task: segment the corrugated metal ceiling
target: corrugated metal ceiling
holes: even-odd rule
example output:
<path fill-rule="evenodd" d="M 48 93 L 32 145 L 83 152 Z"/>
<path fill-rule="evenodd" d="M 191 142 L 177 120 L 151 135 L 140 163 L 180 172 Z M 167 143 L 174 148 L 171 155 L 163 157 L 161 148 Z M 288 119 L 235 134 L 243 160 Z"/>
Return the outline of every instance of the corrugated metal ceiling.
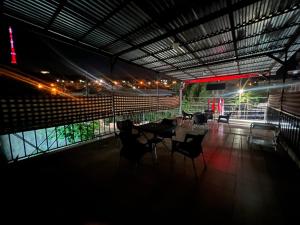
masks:
<path fill-rule="evenodd" d="M 284 51 L 288 49 L 288 59 L 300 48 L 300 41 L 298 37 L 300 33 L 300 4 L 298 0 L 213 0 L 204 2 L 176 0 L 112 0 L 80 1 L 57 0 L 53 1 L 39 0 L 4 0 L 2 14 L 37 26 L 48 35 L 58 35 L 66 37 L 78 44 L 89 46 L 144 67 L 182 80 L 217 74 L 263 71 L 270 71 L 273 75 L 281 64 L 266 54 L 272 54 L 284 61 Z"/>

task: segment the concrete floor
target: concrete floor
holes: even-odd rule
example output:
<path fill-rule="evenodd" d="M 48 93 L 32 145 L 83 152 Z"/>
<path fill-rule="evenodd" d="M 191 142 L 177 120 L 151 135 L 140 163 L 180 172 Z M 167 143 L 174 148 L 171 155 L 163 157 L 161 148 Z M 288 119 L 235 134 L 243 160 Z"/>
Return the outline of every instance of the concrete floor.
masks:
<path fill-rule="evenodd" d="M 173 162 L 169 153 L 163 145 L 159 145 L 158 152 L 158 163 L 154 165 L 150 154 L 145 156 L 141 165 L 137 170 L 124 159 L 119 162 L 119 146 L 115 138 L 111 138 L 72 149 L 27 160 L 15 164 L 1 172 L 1 209 L 0 224 L 90 224 L 185 224 L 299 224 L 298 217 L 300 198 L 300 172 L 289 158 L 282 152 L 269 150 L 259 146 L 250 149 L 247 142 L 247 128 L 233 128 L 230 133 L 225 125 L 218 128 L 210 126 L 210 130 L 203 143 L 204 153 L 208 168 L 204 170 L 202 158 L 197 158 L 196 163 L 198 177 L 195 177 L 191 161 L 176 153 Z"/>

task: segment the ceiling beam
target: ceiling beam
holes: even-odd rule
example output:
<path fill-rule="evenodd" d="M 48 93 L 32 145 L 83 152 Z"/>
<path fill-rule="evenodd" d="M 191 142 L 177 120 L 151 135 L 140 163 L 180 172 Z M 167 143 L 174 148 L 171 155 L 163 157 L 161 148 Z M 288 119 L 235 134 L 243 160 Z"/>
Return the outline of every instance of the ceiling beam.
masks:
<path fill-rule="evenodd" d="M 96 22 L 97 23 L 93 26 L 85 33 L 79 38 L 76 40 L 79 41 L 83 40 L 83 39 L 97 28 L 103 24 L 112 17 L 118 13 L 128 5 L 131 1 L 132 0 L 126 0 L 128 1 L 124 1 L 114 9 L 105 16 L 100 20 Z"/>
<path fill-rule="evenodd" d="M 283 65 L 285 64 L 280 58 L 276 57 L 273 55 L 268 53 L 268 54 L 265 55 L 268 56 L 268 57 L 273 59 Z"/>
<path fill-rule="evenodd" d="M 135 1 L 135 3 L 142 11 L 156 22 L 159 26 L 163 28 L 167 31 L 169 31 L 169 28 L 164 24 L 160 21 L 156 19 L 158 15 L 155 14 L 149 10 L 150 6 L 146 4 L 145 1 Z M 163 59 L 162 59 L 157 56 L 153 55 L 152 57 L 153 57 L 159 60 L 174 68 L 177 68 L 179 71 L 179 68 L 168 62 Z M 174 41 L 180 42 L 179 38 L 175 35 L 172 37 L 176 40 Z M 139 49 L 142 50 L 142 51 L 147 53 L 148 52 L 143 49 Z M 190 73 L 189 75 L 193 77 Z M 183 71 L 183 73 L 187 73 L 185 72 Z"/>
<path fill-rule="evenodd" d="M 67 6 L 73 8 L 71 9 L 77 12 L 81 15 L 83 16 L 83 17 L 86 21 L 91 20 L 94 18 L 80 9 L 77 8 L 70 5 Z M 103 25 L 106 29 L 106 32 L 112 36 L 116 38 L 118 38 L 122 35 L 117 34 L 113 32 L 107 27 Z M 156 56 L 152 56 L 155 58 L 171 66 L 177 70 L 179 70 L 181 69 L 167 62 L 162 59 L 161 59 Z M 125 43 L 129 45 L 133 48 L 136 46 L 129 41 L 124 40 L 124 44 Z M 139 49 L 143 52 L 147 54 L 149 54 L 149 52 L 143 49 Z M 112 56 L 118 58 L 118 56 L 114 55 Z M 149 69 L 154 72 L 158 72 L 157 71 Z M 75 42 L 75 43 L 79 43 L 76 39 Z M 99 49 L 100 51 L 100 48 Z"/>
<path fill-rule="evenodd" d="M 45 28 L 45 30 L 49 30 L 49 29 L 57 17 L 60 12 L 61 12 L 68 0 L 62 0 L 58 2 L 60 3 L 59 4 L 52 16 L 50 20 Z"/>
<path fill-rule="evenodd" d="M 234 11 L 245 7 L 258 1 L 259 0 L 243 0 L 245 1 L 240 1 L 232 6 L 232 9 L 224 8 L 215 12 L 209 14 L 199 19 L 187 24 L 180 27 L 172 30 L 160 36 L 151 39 L 147 41 L 143 42 L 139 44 L 134 47 L 129 48 L 119 52 L 119 53 L 115 54 L 115 56 L 119 56 L 131 51 L 141 48 L 148 45 L 159 41 L 169 37 L 174 36 L 174 35 L 182 32 L 200 25 L 207 22 L 225 15 L 229 13 L 231 9 L 232 10 Z"/>
<path fill-rule="evenodd" d="M 191 1 L 187 3 L 183 1 L 180 1 L 174 5 L 170 8 L 169 7 L 168 12 L 164 13 L 161 13 L 154 18 L 155 19 L 151 18 L 151 20 L 145 23 L 133 30 L 121 36 L 117 39 L 101 47 L 102 48 L 104 49 L 111 45 L 112 45 L 117 42 L 126 39 L 132 35 L 138 32 L 150 27 L 156 23 L 156 21 L 161 21 L 162 24 L 166 24 L 170 22 L 176 18 L 180 15 L 187 14 L 185 13 L 191 12 L 191 9 L 196 10 L 204 6 L 202 5 L 206 3 L 195 1 Z M 134 1 L 137 3 L 140 1 Z M 141 1 L 139 2 L 143 2 L 145 1 Z"/>
<path fill-rule="evenodd" d="M 284 40 L 286 40 L 290 37 L 285 37 L 280 39 L 267 41 L 266 42 L 262 42 L 252 45 L 246 45 L 240 48 L 237 49 L 240 50 L 241 50 L 267 44 Z M 229 43 L 224 43 L 209 47 L 210 48 L 205 48 L 198 50 L 197 50 L 193 52 L 198 52 L 202 51 L 207 50 L 221 46 L 232 43 L 233 42 L 227 42 Z M 187 54 L 181 54 L 181 55 L 164 58 L 164 60 L 166 60 L 176 58 L 181 56 L 185 56 Z M 138 64 L 142 66 L 143 66 L 151 64 L 158 61 L 151 61 L 153 62 L 149 62 L 142 64 Z M 224 54 L 229 53 L 235 51 L 233 50 L 228 50 L 223 52 L 219 53 L 221 54 Z M 216 54 L 211 54 L 203 56 L 203 58 L 214 56 L 216 56 Z M 189 59 L 185 60 L 181 60 L 180 62 L 176 62 L 178 63 L 187 62 L 191 60 Z M 285 46 L 276 46 L 273 48 L 277 49 Z M 132 62 L 134 62 L 133 60 Z M 154 66 L 153 68 L 155 68 Z"/>
<path fill-rule="evenodd" d="M 182 70 L 194 69 L 209 66 L 211 66 L 224 63 L 232 62 L 236 60 L 235 58 L 229 58 L 231 59 L 226 59 L 213 62 L 206 63 L 198 65 L 195 65 L 187 67 L 179 68 Z M 284 48 L 280 49 L 272 50 L 266 52 L 266 51 L 260 53 L 256 53 L 242 56 L 241 55 L 239 59 L 242 60 L 254 58 L 264 56 L 268 53 L 274 54 L 275 53 L 280 53 L 284 51 Z M 177 70 L 168 70 L 166 71 L 162 71 L 166 73 L 170 72 L 175 71 Z"/>
<path fill-rule="evenodd" d="M 290 48 L 300 35 L 300 24 L 292 36 L 289 40 L 285 47 L 285 52 L 282 52 L 278 57 L 279 59 L 283 57 L 286 51 L 287 52 L 288 52 Z M 274 63 L 270 65 L 270 72 L 276 64 L 276 62 L 274 62 Z"/>
<path fill-rule="evenodd" d="M 300 25 L 300 22 L 295 22 L 293 23 L 288 23 L 282 26 L 271 29 L 267 29 L 259 33 L 256 33 L 252 35 L 242 38 L 238 40 L 243 40 L 261 35 L 268 34 L 273 32 L 278 31 Z M 194 39 L 185 43 L 187 45 L 195 43 L 204 40 L 232 31 L 233 30 L 229 28 L 227 29 L 217 32 L 206 35 L 201 36 Z M 278 16 L 278 14 L 275 14 L 271 16 L 262 17 L 258 19 L 256 20 L 258 21 L 253 20 L 235 27 L 234 29 L 242 28 L 243 27 L 259 22 Z M 161 53 L 168 51 L 172 49 L 173 48 L 169 47 L 164 49 L 151 53 L 151 55 Z M 291 7 L 293 8 L 283 10 L 282 12 L 287 13 L 292 11 L 295 10 L 295 7 Z M 145 55 L 146 56 L 139 57 L 132 60 L 133 61 L 137 59 L 138 59 L 150 56 L 150 55 Z"/>
<path fill-rule="evenodd" d="M 227 2 L 226 0 L 227 6 L 230 10 L 229 15 L 228 13 L 230 24 L 231 32 L 234 48 L 234 49 L 236 60 L 238 71 L 239 74 L 240 72 L 239 60 L 237 44 L 237 40 L 235 32 L 235 26 L 234 22 L 233 11 L 232 7 L 231 0 L 227 0 Z"/>

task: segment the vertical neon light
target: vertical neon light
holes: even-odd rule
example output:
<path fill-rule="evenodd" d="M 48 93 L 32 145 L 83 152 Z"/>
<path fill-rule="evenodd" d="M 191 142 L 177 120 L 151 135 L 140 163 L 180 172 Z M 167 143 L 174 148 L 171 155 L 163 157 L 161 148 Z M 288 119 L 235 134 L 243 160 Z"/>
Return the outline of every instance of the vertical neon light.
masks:
<path fill-rule="evenodd" d="M 14 47 L 13 34 L 12 29 L 9 25 L 9 33 L 10 39 L 11 55 L 11 64 L 17 64 L 16 55 L 15 49 Z"/>

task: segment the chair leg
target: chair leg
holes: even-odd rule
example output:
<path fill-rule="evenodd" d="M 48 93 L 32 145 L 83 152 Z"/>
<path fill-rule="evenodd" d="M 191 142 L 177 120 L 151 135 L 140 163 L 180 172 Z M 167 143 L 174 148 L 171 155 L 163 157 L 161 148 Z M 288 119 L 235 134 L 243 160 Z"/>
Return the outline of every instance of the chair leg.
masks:
<path fill-rule="evenodd" d="M 195 163 L 193 158 L 192 161 L 192 162 L 195 175 L 197 178 L 197 173 Z"/>
<path fill-rule="evenodd" d="M 231 133 L 231 128 L 229 124 L 229 123 L 228 121 L 228 125 L 230 133 Z"/>
<path fill-rule="evenodd" d="M 205 169 L 207 167 L 206 163 L 203 152 L 202 151 L 202 155 L 204 166 Z"/>
<path fill-rule="evenodd" d="M 156 148 L 156 144 L 153 144 L 152 150 L 153 148 L 152 153 L 152 159 L 154 163 L 157 163 L 157 155 Z"/>

